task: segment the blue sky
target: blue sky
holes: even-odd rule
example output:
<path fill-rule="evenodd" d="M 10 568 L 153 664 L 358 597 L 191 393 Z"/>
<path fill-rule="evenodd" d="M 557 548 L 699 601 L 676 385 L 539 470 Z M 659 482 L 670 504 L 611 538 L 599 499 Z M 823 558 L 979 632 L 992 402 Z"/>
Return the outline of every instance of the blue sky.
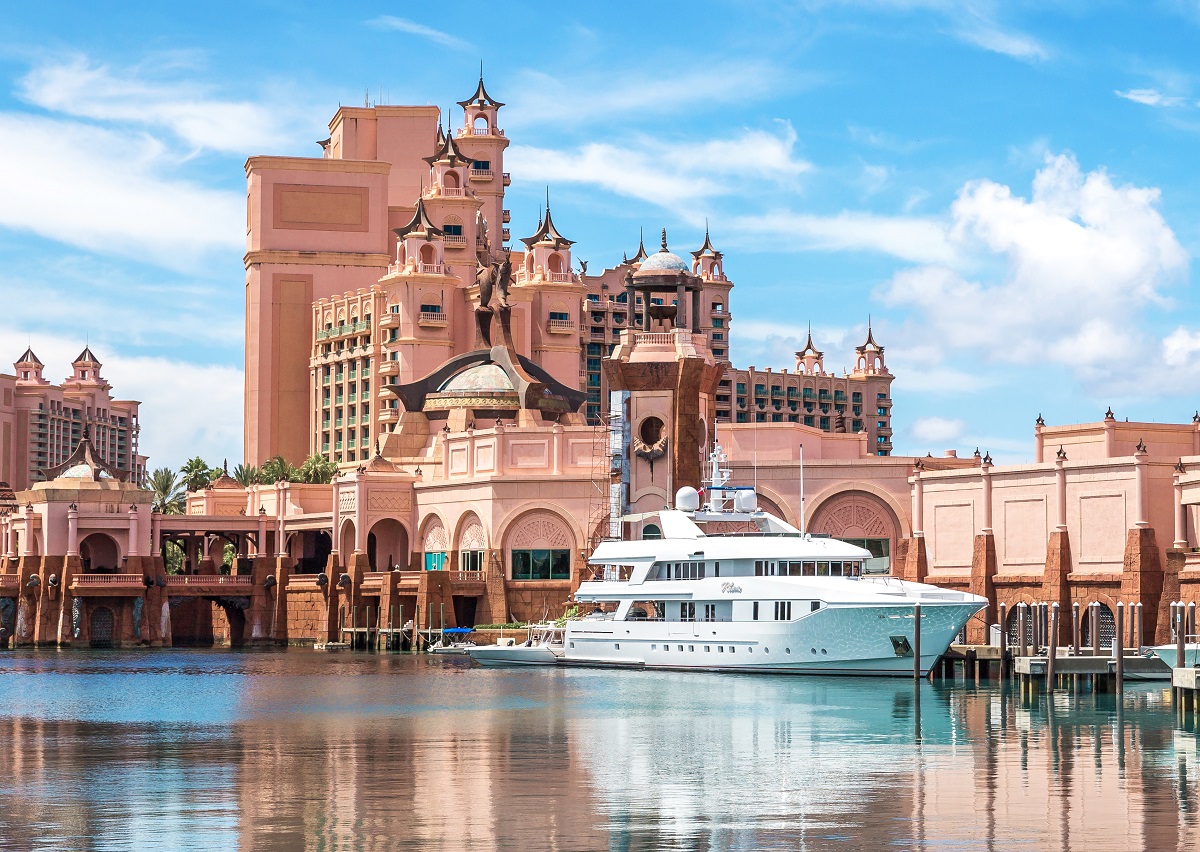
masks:
<path fill-rule="evenodd" d="M 788 367 L 810 321 L 829 368 L 849 367 L 870 316 L 895 374 L 897 453 L 983 448 L 1004 461 L 1031 458 L 1033 419 L 1064 423 L 1098 420 L 1107 406 L 1132 420 L 1187 421 L 1198 405 L 1200 332 L 1193 272 L 1200 245 L 1200 71 L 1194 58 L 1200 33 L 1198 0 L 990 2 L 975 0 L 798 0 L 792 3 L 662 3 L 632 11 L 622 4 L 455 3 L 444 18 L 410 4 L 355 4 L 350 12 L 296 3 L 16 5 L 0 21 L 0 356 L 14 359 L 30 341 L 56 379 L 88 339 L 119 394 L 143 400 L 143 447 L 154 465 L 178 465 L 191 453 L 240 461 L 245 157 L 265 153 L 314 156 L 339 103 L 375 102 L 449 105 L 472 92 L 481 59 L 508 136 L 514 238 L 532 232 L 548 184 L 558 226 L 594 271 L 635 250 L 640 226 L 651 239 L 665 226 L 677 252 L 699 246 L 706 218 L 735 285 L 732 353 L 739 366 Z"/>

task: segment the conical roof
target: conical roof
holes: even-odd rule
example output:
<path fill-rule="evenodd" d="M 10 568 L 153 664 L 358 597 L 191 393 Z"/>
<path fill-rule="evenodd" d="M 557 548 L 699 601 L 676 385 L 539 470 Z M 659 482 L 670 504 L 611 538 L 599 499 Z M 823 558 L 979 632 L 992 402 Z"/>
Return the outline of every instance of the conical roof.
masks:
<path fill-rule="evenodd" d="M 710 238 L 708 225 L 706 224 L 705 237 L 704 242 L 700 249 L 692 252 L 693 257 L 696 259 L 706 256 L 719 258 L 722 257 L 722 253 L 716 250 L 713 246 Z"/>
<path fill-rule="evenodd" d="M 801 357 L 811 353 L 819 357 L 823 356 L 824 353 L 816 348 L 813 341 L 811 331 L 811 322 L 808 329 L 808 334 L 806 343 L 804 347 L 797 355 Z"/>
<path fill-rule="evenodd" d="M 547 202 L 546 213 L 536 232 L 531 236 L 521 240 L 530 249 L 533 245 L 545 242 L 550 242 L 556 250 L 567 248 L 575 243 L 574 241 L 566 239 L 557 230 L 552 220 L 549 204 Z"/>
<path fill-rule="evenodd" d="M 392 231 L 399 237 L 403 238 L 413 233 L 424 234 L 427 238 L 443 236 L 441 229 L 435 225 L 429 217 L 423 203 L 423 198 L 419 198 L 412 218 L 407 224 Z"/>
<path fill-rule="evenodd" d="M 463 101 L 457 102 L 463 108 L 473 104 L 480 106 L 490 106 L 496 108 L 503 107 L 505 104 L 494 99 L 486 92 L 483 77 L 481 72 L 476 90 L 469 98 Z"/>
<path fill-rule="evenodd" d="M 210 483 L 210 487 L 217 489 L 237 489 L 242 487 L 233 477 L 229 476 L 227 459 L 223 463 L 222 473 Z"/>
<path fill-rule="evenodd" d="M 73 366 L 82 364 L 100 366 L 102 365 L 90 349 L 90 346 L 85 346 L 85 348 L 76 359 L 72 362 Z"/>
<path fill-rule="evenodd" d="M 17 365 L 28 364 L 40 367 L 44 366 L 30 347 L 25 350 L 25 351 L 15 363 Z"/>
<path fill-rule="evenodd" d="M 649 256 L 644 245 L 644 234 L 641 228 L 639 230 L 639 243 L 637 251 L 633 257 L 626 257 L 625 263 L 641 263 Z"/>
<path fill-rule="evenodd" d="M 861 352 L 871 349 L 881 352 L 885 349 L 874 340 L 871 322 L 869 320 L 868 327 L 868 333 L 866 341 L 860 346 L 856 347 L 856 351 Z"/>
<path fill-rule="evenodd" d="M 456 148 L 453 135 L 443 133 L 439 125 L 439 134 L 440 140 L 438 149 L 430 156 L 422 159 L 430 165 L 444 162 L 456 167 L 464 164 L 469 161 Z"/>
<path fill-rule="evenodd" d="M 127 480 L 128 472 L 121 471 L 106 462 L 97 455 L 91 443 L 89 429 L 85 424 L 81 439 L 74 451 L 62 464 L 42 470 L 45 478 L 51 480 L 61 477 L 80 479 L 84 478 L 98 481 L 105 475 L 119 481 Z"/>

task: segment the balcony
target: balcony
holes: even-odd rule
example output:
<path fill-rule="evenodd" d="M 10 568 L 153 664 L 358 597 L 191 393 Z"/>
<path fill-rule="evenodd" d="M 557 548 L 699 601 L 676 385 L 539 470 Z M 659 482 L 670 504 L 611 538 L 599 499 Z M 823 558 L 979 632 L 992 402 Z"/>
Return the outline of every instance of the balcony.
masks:
<path fill-rule="evenodd" d="M 569 272 L 551 272 L 549 275 L 551 282 L 560 283 L 568 283 L 573 281 L 573 273 Z"/>
<path fill-rule="evenodd" d="M 388 408 L 380 411 L 378 416 L 381 423 L 386 423 L 393 422 L 399 419 L 400 413 L 399 409 L 392 409 Z"/>
<path fill-rule="evenodd" d="M 368 322 L 360 321 L 352 323 L 345 323 L 325 329 L 321 329 L 316 332 L 316 340 L 322 340 L 370 331 L 370 325 Z"/>
<path fill-rule="evenodd" d="M 465 247 L 467 243 L 466 237 L 462 235 L 443 234 L 443 243 L 448 247 Z"/>
<path fill-rule="evenodd" d="M 559 333 L 564 334 L 573 332 L 576 326 L 572 320 L 566 319 L 550 319 L 548 322 L 548 328 L 551 333 Z"/>
<path fill-rule="evenodd" d="M 476 136 L 486 136 L 491 135 L 491 128 L 484 126 L 486 127 L 471 127 L 471 135 Z"/>
<path fill-rule="evenodd" d="M 507 187 L 511 185 L 511 177 L 510 173 L 505 172 L 502 175 L 503 186 Z"/>
<path fill-rule="evenodd" d="M 511 241 L 511 233 L 509 228 L 502 228 L 502 241 L 507 242 Z"/>
<path fill-rule="evenodd" d="M 442 197 L 465 197 L 465 190 L 461 187 L 442 187 L 440 193 Z"/>
<path fill-rule="evenodd" d="M 446 327 L 448 324 L 448 315 L 441 312 L 421 311 L 418 315 L 418 325 L 425 327 Z"/>
<path fill-rule="evenodd" d="M 502 224 L 509 224 L 511 220 L 511 211 L 505 208 L 502 212 Z"/>
<path fill-rule="evenodd" d="M 398 327 L 400 324 L 400 313 L 385 312 L 381 317 L 379 321 L 380 328 L 385 328 Z"/>
<path fill-rule="evenodd" d="M 418 263 L 418 272 L 422 274 L 444 274 L 444 264 L 436 263 Z"/>
<path fill-rule="evenodd" d="M 379 372 L 381 376 L 398 375 L 400 365 L 398 361 L 382 361 L 379 366 Z"/>
<path fill-rule="evenodd" d="M 470 171 L 470 176 L 472 180 L 492 180 L 494 176 L 493 170 L 489 169 L 480 169 L 472 168 Z"/>

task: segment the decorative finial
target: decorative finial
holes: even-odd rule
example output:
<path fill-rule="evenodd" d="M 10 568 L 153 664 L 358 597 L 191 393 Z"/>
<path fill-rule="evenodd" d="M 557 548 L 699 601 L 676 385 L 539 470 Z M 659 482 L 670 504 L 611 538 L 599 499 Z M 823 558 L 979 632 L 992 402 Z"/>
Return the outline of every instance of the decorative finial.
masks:
<path fill-rule="evenodd" d="M 661 241 L 661 252 L 668 252 L 667 243 L 667 232 L 665 226 L 662 230 Z"/>
<path fill-rule="evenodd" d="M 983 465 L 991 466 L 993 463 L 992 457 L 990 455 L 990 451 L 984 455 L 983 460 Z"/>
<path fill-rule="evenodd" d="M 1036 426 L 1045 426 L 1045 420 L 1040 412 L 1035 422 Z"/>
<path fill-rule="evenodd" d="M 264 516 L 266 515 L 265 506 L 260 504 L 260 506 L 259 515 Z"/>
<path fill-rule="evenodd" d="M 1063 446 L 1060 446 L 1056 454 L 1057 459 L 1065 461 L 1067 459 L 1067 455 Z"/>
<path fill-rule="evenodd" d="M 924 469 L 924 462 L 919 458 L 914 462 L 913 467 L 915 472 L 918 472 Z"/>
<path fill-rule="evenodd" d="M 1105 414 L 1105 420 L 1114 420 L 1115 416 L 1111 406 L 1109 406 Z"/>
<path fill-rule="evenodd" d="M 228 462 L 226 457 L 223 461 L 223 473 L 228 476 Z"/>
<path fill-rule="evenodd" d="M 380 448 L 380 442 L 378 438 L 376 438 L 375 443 L 375 456 L 378 457 L 381 455 Z"/>
<path fill-rule="evenodd" d="M 980 450 L 978 447 L 976 447 L 973 454 L 973 458 L 978 459 L 976 460 L 981 459 L 981 455 Z"/>
<path fill-rule="evenodd" d="M 1194 414 L 1193 419 L 1193 423 L 1200 424 L 1200 411 L 1198 411 Z"/>
<path fill-rule="evenodd" d="M 415 474 L 418 478 L 422 476 L 422 471 L 420 467 L 418 466 L 415 471 Z"/>
<path fill-rule="evenodd" d="M 1143 439 L 1139 439 L 1139 441 L 1135 448 L 1137 453 L 1145 453 L 1148 451 Z"/>
<path fill-rule="evenodd" d="M 1181 474 L 1186 473 L 1186 468 L 1181 457 L 1174 468 L 1177 473 Z"/>

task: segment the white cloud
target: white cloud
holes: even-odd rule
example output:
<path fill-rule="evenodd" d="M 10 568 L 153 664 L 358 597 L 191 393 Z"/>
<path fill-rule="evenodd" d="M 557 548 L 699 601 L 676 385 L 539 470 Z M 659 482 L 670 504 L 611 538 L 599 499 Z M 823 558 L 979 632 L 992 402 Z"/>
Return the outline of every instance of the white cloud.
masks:
<path fill-rule="evenodd" d="M 12 113 L 0 115 L 0 226 L 26 231 L 98 252 L 123 255 L 184 270 L 210 251 L 235 251 L 244 244 L 244 198 L 238 193 L 215 190 L 170 176 L 174 165 L 161 142 L 147 135 L 100 128 L 79 122 Z"/>
<path fill-rule="evenodd" d="M 1176 329 L 1163 340 L 1161 353 L 1164 363 L 1173 368 L 1186 368 L 1194 366 L 1195 355 L 1200 354 L 1200 331 L 1190 331 L 1181 326 Z"/>
<path fill-rule="evenodd" d="M 153 66 L 116 70 L 104 64 L 94 64 L 85 57 L 75 56 L 35 67 L 18 82 L 17 93 L 26 102 L 57 113 L 104 122 L 166 129 L 191 147 L 245 155 L 282 148 L 292 142 L 293 127 L 303 116 L 291 100 L 267 104 L 241 100 L 224 100 L 213 96 L 208 87 L 193 81 L 164 81 L 164 70 Z"/>
<path fill-rule="evenodd" d="M 912 422 L 909 431 L 912 439 L 920 443 L 948 445 L 958 441 L 964 434 L 967 424 L 962 420 L 932 416 L 917 419 Z"/>
<path fill-rule="evenodd" d="M 987 20 L 982 20 L 956 31 L 956 35 L 962 40 L 992 52 L 1001 54 L 1021 61 L 1032 62 L 1047 60 L 1050 56 L 1049 50 L 1038 41 L 1029 35 L 1004 30 Z"/>
<path fill-rule="evenodd" d="M 729 224 L 729 229 L 739 234 L 747 242 L 763 241 L 778 247 L 781 243 L 793 250 L 844 251 L 872 251 L 920 263 L 951 262 L 956 258 L 956 249 L 949 237 L 943 222 L 932 218 L 883 216 L 871 213 L 848 211 L 828 216 L 796 213 L 787 210 L 777 209 L 735 218 Z"/>
<path fill-rule="evenodd" d="M 1162 108 L 1168 108 L 1184 106 L 1198 106 L 1200 102 L 1180 96 L 1170 96 L 1156 89 L 1144 88 L 1142 89 L 1131 89 L 1126 91 L 1114 90 L 1114 94 L 1121 98 L 1143 105 Z"/>
<path fill-rule="evenodd" d="M 1016 197 L 1010 188 L 984 179 L 965 184 L 951 208 L 945 236 L 964 262 L 923 265 L 898 272 L 881 293 L 887 303 L 914 311 L 914 335 L 946 358 L 951 351 L 977 351 L 993 362 L 1035 364 L 1049 362 L 1065 365 L 1084 378 L 1108 380 L 1146 348 L 1136 320 L 1147 307 L 1165 304 L 1164 290 L 1185 275 L 1190 259 L 1157 209 L 1158 189 L 1115 184 L 1102 169 L 1084 174 L 1072 155 L 1048 156 L 1034 179 L 1031 198 Z M 986 273 L 972 275 L 968 267 L 983 268 Z"/>
<path fill-rule="evenodd" d="M 425 38 L 443 46 L 461 50 L 469 50 L 473 48 L 469 42 L 457 37 L 411 20 L 390 15 L 382 15 L 368 22 L 374 28 L 392 30 Z"/>
<path fill-rule="evenodd" d="M 513 174 L 523 181 L 592 184 L 617 194 L 673 208 L 685 207 L 699 200 L 740 192 L 744 179 L 770 180 L 777 183 L 794 180 L 811 168 L 811 164 L 793 155 L 797 136 L 790 123 L 780 122 L 782 133 L 774 134 L 759 130 L 746 130 L 734 138 L 670 144 L 657 138 L 643 137 L 626 146 L 600 142 L 589 143 L 569 152 L 514 144 L 505 158 Z"/>

